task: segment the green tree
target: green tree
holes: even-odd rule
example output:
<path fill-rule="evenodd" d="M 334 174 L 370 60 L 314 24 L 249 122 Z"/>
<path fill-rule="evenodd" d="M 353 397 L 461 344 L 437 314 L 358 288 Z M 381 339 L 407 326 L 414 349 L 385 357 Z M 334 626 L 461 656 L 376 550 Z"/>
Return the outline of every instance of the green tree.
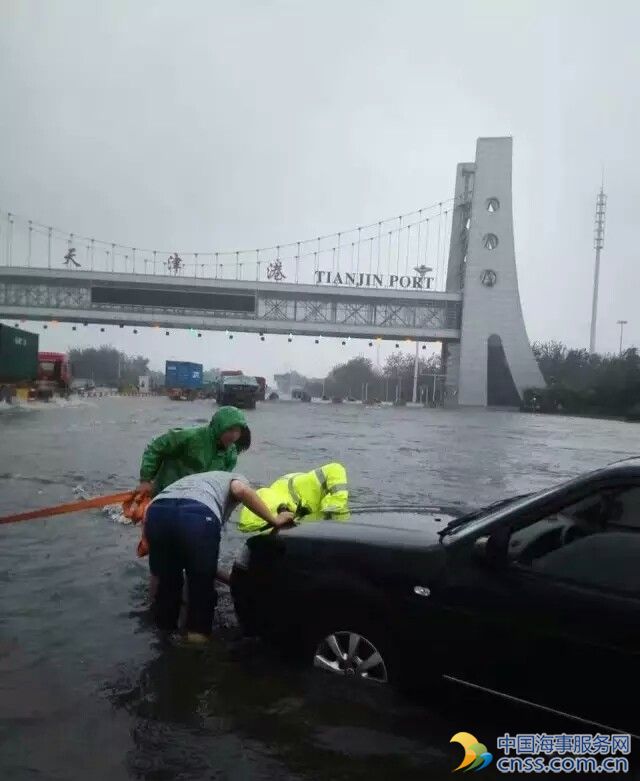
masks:
<path fill-rule="evenodd" d="M 394 352 L 387 358 L 383 371 L 385 379 L 385 396 L 393 400 L 398 399 L 407 401 L 412 399 L 413 391 L 414 368 L 415 360 L 414 356 L 400 352 Z M 435 354 L 426 359 L 419 358 L 418 365 L 418 387 L 428 387 L 431 396 L 437 384 L 434 375 L 440 375 L 440 358 Z"/>
<path fill-rule="evenodd" d="M 359 399 L 363 399 L 363 393 L 367 393 L 367 385 L 369 398 L 372 394 L 372 389 L 379 390 L 380 376 L 373 366 L 371 360 L 361 356 L 333 368 L 327 377 L 325 383 L 327 394 L 333 396 L 347 396 Z"/>
<path fill-rule="evenodd" d="M 640 358 L 636 348 L 629 348 L 622 356 L 591 354 L 585 349 L 570 349 L 558 342 L 534 343 L 533 350 L 548 387 L 527 390 L 524 402 L 527 408 L 535 407 L 547 412 L 564 412 L 582 414 L 625 416 L 640 403 Z"/>
<path fill-rule="evenodd" d="M 148 365 L 150 360 L 143 356 L 129 356 L 108 345 L 103 345 L 97 348 L 73 348 L 68 351 L 73 375 L 75 378 L 89 380 L 98 385 L 107 385 L 120 387 L 126 385 L 137 385 L 139 377 L 149 373 Z"/>

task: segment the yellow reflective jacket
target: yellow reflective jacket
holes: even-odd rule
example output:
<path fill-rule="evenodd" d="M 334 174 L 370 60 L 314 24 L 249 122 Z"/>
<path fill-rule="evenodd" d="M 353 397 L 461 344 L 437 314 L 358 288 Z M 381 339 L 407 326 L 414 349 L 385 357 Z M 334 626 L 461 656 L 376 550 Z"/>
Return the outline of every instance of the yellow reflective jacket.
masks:
<path fill-rule="evenodd" d="M 336 518 L 345 518 L 348 511 L 348 491 L 347 474 L 345 468 L 340 463 L 331 463 L 305 473 L 293 473 L 282 476 L 267 488 L 261 488 L 257 492 L 273 514 L 277 514 L 280 505 L 286 505 L 289 510 L 294 511 L 301 506 L 307 511 L 307 520 L 316 520 L 320 517 L 330 515 Z M 242 507 L 239 519 L 238 526 L 241 532 L 252 533 L 264 530 L 265 522 L 246 507 Z"/>

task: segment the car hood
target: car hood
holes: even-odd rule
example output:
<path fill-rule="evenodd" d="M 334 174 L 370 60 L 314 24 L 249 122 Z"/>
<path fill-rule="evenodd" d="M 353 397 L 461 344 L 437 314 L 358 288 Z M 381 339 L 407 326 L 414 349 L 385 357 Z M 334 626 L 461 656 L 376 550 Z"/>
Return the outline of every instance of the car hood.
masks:
<path fill-rule="evenodd" d="M 284 530 L 278 533 L 288 538 L 341 543 L 355 542 L 361 544 L 386 546 L 406 545 L 420 547 L 432 545 L 439 542 L 438 532 L 459 514 L 452 508 L 415 508 L 400 509 L 394 508 L 357 508 L 352 510 L 346 520 L 305 519 L 293 528 Z"/>
<path fill-rule="evenodd" d="M 352 511 L 348 521 L 305 521 L 293 528 L 251 537 L 247 543 L 254 566 L 279 569 L 280 556 L 285 555 L 292 571 L 302 578 L 332 571 L 365 576 L 372 582 L 384 587 L 405 583 L 407 578 L 416 579 L 416 583 L 423 583 L 425 577 L 434 578 L 443 569 L 446 552 L 437 532 L 455 516 L 455 510 L 434 508 L 374 509 L 359 508 Z"/>

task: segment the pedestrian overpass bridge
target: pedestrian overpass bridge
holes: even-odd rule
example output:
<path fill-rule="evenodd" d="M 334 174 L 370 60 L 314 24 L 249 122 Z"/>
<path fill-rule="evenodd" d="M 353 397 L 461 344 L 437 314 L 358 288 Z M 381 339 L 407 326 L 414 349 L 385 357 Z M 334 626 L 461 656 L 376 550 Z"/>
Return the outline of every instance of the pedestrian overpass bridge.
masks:
<path fill-rule="evenodd" d="M 87 323 L 123 326 L 141 326 L 281 334 L 309 335 L 330 337 L 434 341 L 460 340 L 461 293 L 338 287 L 278 282 L 188 278 L 179 276 L 32 268 L 0 267 L 0 318 Z"/>
<path fill-rule="evenodd" d="M 479 138 L 474 161 L 457 165 L 454 197 L 410 213 L 326 235 L 267 248 L 206 252 L 140 249 L 70 233 L 7 213 L 0 220 L 0 319 L 60 321 L 122 327 L 153 327 L 301 335 L 441 342 L 446 396 L 461 405 L 518 405 L 527 387 L 541 387 L 544 383 L 527 336 L 520 302 L 514 246 L 512 204 L 512 138 Z"/>

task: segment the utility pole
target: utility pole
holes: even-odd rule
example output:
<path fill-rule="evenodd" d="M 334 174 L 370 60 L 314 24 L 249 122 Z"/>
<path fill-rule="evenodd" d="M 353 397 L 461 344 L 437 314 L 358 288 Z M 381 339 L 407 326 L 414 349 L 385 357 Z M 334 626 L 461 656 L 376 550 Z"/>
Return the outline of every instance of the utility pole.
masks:
<path fill-rule="evenodd" d="M 417 401 L 417 385 L 418 381 L 419 359 L 419 343 L 416 339 L 415 350 L 414 366 L 413 383 L 412 402 L 415 404 Z"/>
<path fill-rule="evenodd" d="M 417 401 L 417 386 L 418 380 L 419 358 L 419 340 L 416 338 L 414 366 L 412 401 L 415 405 Z M 426 276 L 433 269 L 423 264 L 414 268 L 414 270 L 418 275 L 422 284 Z"/>
<path fill-rule="evenodd" d="M 600 253 L 604 246 L 605 219 L 607 195 L 605 195 L 602 182 L 601 189 L 597 197 L 594 224 L 594 238 L 595 260 L 591 322 L 590 341 L 590 353 L 593 354 L 596 350 L 596 337 L 597 317 L 598 295 L 600 264 Z"/>
<path fill-rule="evenodd" d="M 628 322 L 627 320 L 618 320 L 617 323 L 620 327 L 620 334 L 619 351 L 619 355 L 622 356 L 623 333 L 624 326 L 629 323 Z"/>

